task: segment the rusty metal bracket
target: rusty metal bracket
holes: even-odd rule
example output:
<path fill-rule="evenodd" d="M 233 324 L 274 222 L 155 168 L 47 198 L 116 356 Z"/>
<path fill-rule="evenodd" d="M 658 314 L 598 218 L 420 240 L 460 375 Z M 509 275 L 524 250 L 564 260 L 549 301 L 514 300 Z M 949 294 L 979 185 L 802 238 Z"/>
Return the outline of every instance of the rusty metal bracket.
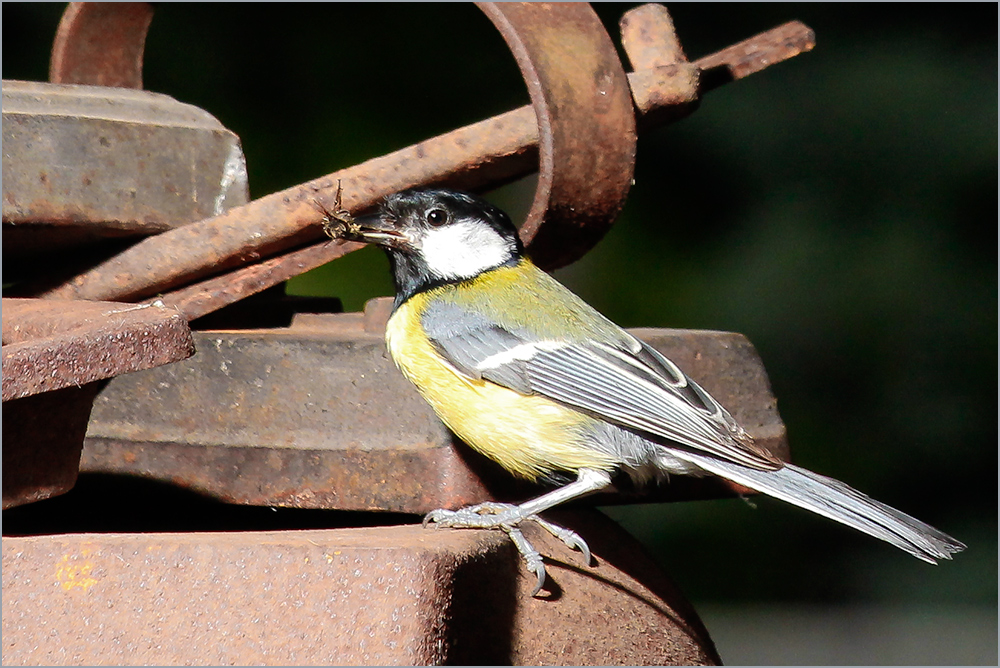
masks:
<path fill-rule="evenodd" d="M 3 508 L 35 501 L 68 491 L 76 481 L 84 437 L 93 401 L 104 379 L 115 375 L 149 368 L 187 358 L 194 353 L 193 341 L 187 321 L 176 310 L 161 306 L 128 306 L 121 303 L 3 299 L 2 393 L 3 403 Z"/>
<path fill-rule="evenodd" d="M 3 402 L 2 437 L 2 505 L 4 509 L 49 498 L 69 491 L 76 484 L 81 458 L 81 451 L 93 402 L 101 385 L 99 381 L 76 387 L 70 387 Z"/>
<path fill-rule="evenodd" d="M 54 41 L 50 66 L 50 82 L 55 83 L 80 84 L 141 89 L 144 46 L 153 11 L 152 4 L 141 2 L 71 2 L 62 17 Z"/>
<path fill-rule="evenodd" d="M 504 3 L 482 2 L 477 4 L 501 32 L 517 61 L 530 94 L 538 128 L 539 177 L 532 207 L 519 231 L 528 253 L 538 265 L 552 270 L 578 260 L 603 237 L 621 210 L 632 182 L 636 145 L 635 116 L 628 81 L 616 51 L 602 24 L 588 3 Z"/>
<path fill-rule="evenodd" d="M 303 245 L 318 237 L 320 220 L 313 200 L 333 200 L 339 183 L 344 186 L 343 206 L 356 214 L 374 205 L 383 197 L 407 187 L 443 184 L 475 191 L 528 174 L 538 167 L 538 130 L 531 107 L 521 108 L 259 199 L 215 217 L 147 239 L 63 285 L 43 293 L 44 297 L 137 300 L 158 293 L 166 292 Z M 811 29 L 795 21 L 745 41 L 737 51 L 727 49 L 685 67 L 683 62 L 627 75 L 639 120 L 669 120 L 689 110 L 698 97 L 698 71 L 726 66 L 733 79 L 812 48 L 814 39 Z M 248 292 L 210 295 L 202 290 L 198 310 L 203 314 L 272 284 L 285 279 L 291 272 L 306 270 L 343 254 L 345 249 L 330 245 L 303 254 L 277 260 L 244 284 Z M 659 20 L 655 16 L 638 22 Z"/>

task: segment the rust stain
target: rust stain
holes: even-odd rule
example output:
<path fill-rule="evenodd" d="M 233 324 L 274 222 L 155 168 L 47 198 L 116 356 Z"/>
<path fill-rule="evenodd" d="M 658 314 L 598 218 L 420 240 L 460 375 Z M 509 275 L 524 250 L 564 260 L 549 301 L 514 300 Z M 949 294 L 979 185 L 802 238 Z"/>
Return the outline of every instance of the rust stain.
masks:
<path fill-rule="evenodd" d="M 90 577 L 94 565 L 90 560 L 86 560 L 81 563 L 76 563 L 80 556 L 84 558 L 89 554 L 89 550 L 83 550 L 83 554 L 78 557 L 74 555 L 64 554 L 57 564 L 55 574 L 56 580 L 64 591 L 68 592 L 74 589 L 79 588 L 86 592 L 90 587 L 98 583 L 97 579 Z"/>

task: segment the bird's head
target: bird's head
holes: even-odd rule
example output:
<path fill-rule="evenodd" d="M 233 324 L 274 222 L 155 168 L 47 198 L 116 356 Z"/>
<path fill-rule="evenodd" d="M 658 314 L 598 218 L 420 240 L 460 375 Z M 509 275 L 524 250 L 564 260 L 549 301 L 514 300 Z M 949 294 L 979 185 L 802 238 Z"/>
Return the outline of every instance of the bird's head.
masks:
<path fill-rule="evenodd" d="M 444 189 L 412 189 L 393 194 L 385 199 L 376 214 L 358 218 L 341 236 L 349 240 L 377 244 L 389 255 L 396 286 L 398 303 L 421 291 L 440 285 L 469 280 L 488 270 L 515 263 L 522 257 L 523 247 L 513 224 L 504 212 L 484 199 L 462 192 Z"/>

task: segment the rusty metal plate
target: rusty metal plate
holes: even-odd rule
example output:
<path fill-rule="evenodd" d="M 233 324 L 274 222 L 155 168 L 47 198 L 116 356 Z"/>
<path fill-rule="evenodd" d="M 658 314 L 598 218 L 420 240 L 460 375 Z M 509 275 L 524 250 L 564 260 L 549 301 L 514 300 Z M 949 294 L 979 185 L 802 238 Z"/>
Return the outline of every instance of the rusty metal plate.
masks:
<path fill-rule="evenodd" d="M 702 665 L 719 663 L 710 638 L 688 602 L 627 533 L 597 512 L 563 512 L 552 516 L 588 539 L 597 558 L 593 567 L 581 566 L 563 544 L 532 525 L 524 531 L 545 556 L 551 580 L 544 599 L 530 599 L 531 582 L 509 540 L 500 532 L 427 529 L 416 526 L 275 532 L 47 535 L 3 538 L 3 664 L 416 665 L 462 664 L 471 665 Z"/>
<path fill-rule="evenodd" d="M 191 356 L 195 351 L 187 321 L 176 310 L 160 305 L 135 306 L 109 302 L 49 301 L 26 299 L 3 299 L 2 396 L 4 401 L 72 386 L 78 386 L 117 375 L 170 363 Z"/>
<path fill-rule="evenodd" d="M 2 207 L 5 257 L 112 237 L 150 235 L 222 213 L 249 200 L 245 162 L 238 137 L 206 112 L 161 94 L 129 89 L 14 81 L 2 82 L 4 177 Z"/>
<path fill-rule="evenodd" d="M 475 648 L 474 638 L 449 638 L 456 607 L 466 614 L 477 608 L 484 617 L 482 650 L 491 663 L 502 662 L 488 653 L 491 636 L 508 630 L 514 594 L 515 562 L 502 534 L 458 531 L 436 534 L 414 526 L 390 528 L 319 531 L 155 534 L 94 534 L 3 538 L 3 660 L 4 664 L 121 665 L 439 665 L 447 659 L 458 642 Z M 480 598 L 494 604 L 485 609 L 469 599 Z"/>
<path fill-rule="evenodd" d="M 493 498 L 521 500 L 541 491 L 537 486 L 515 482 L 509 474 L 464 446 L 455 447 L 451 435 L 388 358 L 381 332 L 359 314 L 317 315 L 288 329 L 195 333 L 199 354 L 186 362 L 114 379 L 96 400 L 81 463 L 83 471 L 139 475 L 171 482 L 230 502 L 259 505 L 423 513 L 438 507 L 456 507 Z M 740 334 L 675 330 L 637 330 L 637 334 L 676 361 L 718 398 L 765 448 L 787 459 L 786 435 L 761 362 L 749 342 Z M 738 489 L 714 479 L 673 478 L 670 484 L 642 496 L 646 500 L 714 497 Z M 600 504 L 636 498 L 613 495 L 595 498 Z"/>

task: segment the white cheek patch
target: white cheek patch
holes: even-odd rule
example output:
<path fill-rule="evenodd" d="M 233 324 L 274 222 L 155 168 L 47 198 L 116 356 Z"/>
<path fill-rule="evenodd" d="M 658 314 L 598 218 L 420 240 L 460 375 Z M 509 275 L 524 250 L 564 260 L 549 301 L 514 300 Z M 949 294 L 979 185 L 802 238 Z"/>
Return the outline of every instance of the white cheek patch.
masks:
<path fill-rule="evenodd" d="M 460 279 L 474 277 L 484 270 L 498 266 L 509 260 L 513 250 L 508 242 L 501 237 L 496 231 L 480 222 L 466 222 L 458 221 L 444 227 L 427 229 L 421 243 L 424 258 L 431 273 L 435 276 L 445 279 Z"/>

